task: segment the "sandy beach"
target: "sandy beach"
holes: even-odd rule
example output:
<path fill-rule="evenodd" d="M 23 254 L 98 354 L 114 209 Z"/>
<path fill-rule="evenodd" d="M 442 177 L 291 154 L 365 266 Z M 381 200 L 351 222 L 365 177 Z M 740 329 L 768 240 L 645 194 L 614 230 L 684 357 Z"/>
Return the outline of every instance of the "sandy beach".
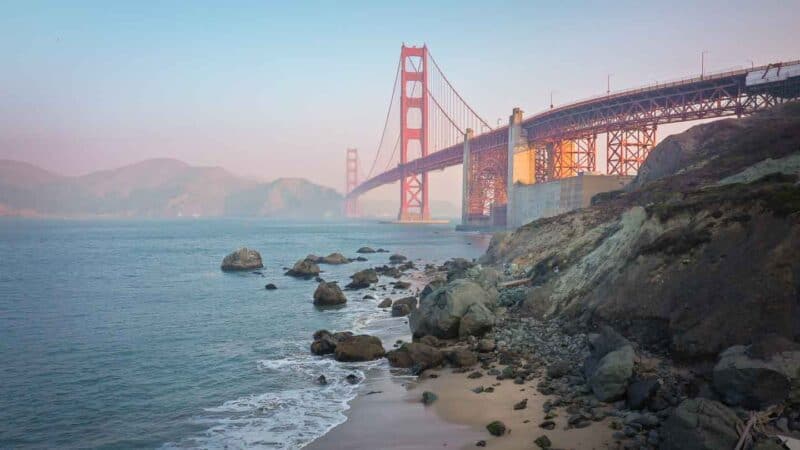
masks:
<path fill-rule="evenodd" d="M 312 449 L 391 449 L 476 448 L 477 441 L 485 441 L 486 448 L 507 449 L 538 448 L 534 441 L 545 434 L 555 448 L 580 449 L 597 449 L 616 448 L 608 418 L 581 429 L 567 428 L 567 414 L 559 410 L 553 421 L 556 427 L 550 431 L 538 427 L 546 419 L 542 406 L 549 397 L 538 392 L 535 387 L 537 379 L 519 386 L 511 380 L 499 381 L 489 375 L 475 380 L 467 378 L 467 373 L 455 373 L 450 369 L 428 371 L 418 380 L 408 377 L 387 376 L 366 382 L 358 397 L 352 402 L 347 421 L 305 448 Z M 486 424 L 499 419 L 509 428 L 503 436 L 495 437 L 487 431 Z M 431 406 L 422 405 L 421 398 L 423 391 L 434 392 L 438 398 Z M 495 388 L 493 393 L 473 393 L 472 389 L 481 386 Z M 526 409 L 514 410 L 513 406 L 524 399 L 528 400 Z M 382 392 L 367 395 L 376 389 Z"/>

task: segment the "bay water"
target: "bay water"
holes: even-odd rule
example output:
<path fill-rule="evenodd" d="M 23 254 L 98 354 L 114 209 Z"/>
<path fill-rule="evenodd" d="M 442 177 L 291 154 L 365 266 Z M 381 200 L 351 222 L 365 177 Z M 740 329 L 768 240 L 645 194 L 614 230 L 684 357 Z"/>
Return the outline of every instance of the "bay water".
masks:
<path fill-rule="evenodd" d="M 386 361 L 346 364 L 309 354 L 312 333 L 317 329 L 348 330 L 394 336 L 408 333 L 406 318 L 393 318 L 375 305 L 386 295 L 364 301 L 367 291 L 349 292 L 346 307 L 320 310 L 311 304 L 316 282 L 283 276 L 286 267 L 310 253 L 322 255 L 337 251 L 354 258 L 360 246 L 382 247 L 418 261 L 440 263 L 452 257 L 478 258 L 487 248 L 487 235 L 454 232 L 451 225 L 410 226 L 357 222 L 293 222 L 257 219 L 91 220 L 1 219 L 0 232 L 0 448 L 300 448 L 346 419 L 344 414 L 358 387 L 345 381 L 350 373 L 362 377 Z M 243 245 L 261 251 L 265 267 L 258 272 L 226 273 L 218 269 L 223 256 Z M 364 255 L 370 260 L 337 266 L 322 266 L 324 279 L 345 285 L 353 272 L 387 263 L 390 253 Z M 321 387 L 314 380 L 323 373 L 330 383 Z M 277 291 L 264 290 L 266 283 L 277 284 Z"/>

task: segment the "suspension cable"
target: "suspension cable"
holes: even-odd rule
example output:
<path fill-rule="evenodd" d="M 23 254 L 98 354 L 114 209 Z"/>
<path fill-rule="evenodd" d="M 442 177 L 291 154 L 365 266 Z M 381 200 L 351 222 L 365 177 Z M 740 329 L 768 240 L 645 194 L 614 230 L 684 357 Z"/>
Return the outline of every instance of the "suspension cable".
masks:
<path fill-rule="evenodd" d="M 394 99 L 397 88 L 401 67 L 402 60 L 399 60 L 396 72 L 396 76 L 393 84 L 393 88 L 388 109 L 387 112 L 383 129 L 378 147 L 375 158 L 373 162 L 366 178 L 366 179 L 370 179 L 379 158 L 385 136 L 387 130 L 391 112 L 394 104 Z"/>

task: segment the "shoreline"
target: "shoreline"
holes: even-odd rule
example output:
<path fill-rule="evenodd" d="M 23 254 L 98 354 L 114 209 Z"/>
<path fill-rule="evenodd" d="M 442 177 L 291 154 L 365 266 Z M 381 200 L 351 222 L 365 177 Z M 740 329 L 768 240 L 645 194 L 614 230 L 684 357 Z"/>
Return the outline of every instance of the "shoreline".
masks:
<path fill-rule="evenodd" d="M 569 414 L 545 413 L 545 403 L 553 401 L 557 396 L 541 394 L 536 385 L 545 378 L 539 375 L 519 385 L 512 379 L 498 379 L 489 375 L 476 379 L 468 378 L 468 374 L 482 368 L 479 364 L 467 370 L 447 368 L 428 369 L 419 376 L 405 375 L 403 369 L 394 369 L 387 366 L 370 370 L 345 412 L 346 420 L 335 426 L 302 448 L 312 450 L 335 449 L 373 449 L 386 448 L 416 450 L 436 448 L 475 448 L 479 442 L 488 448 L 502 449 L 536 448 L 535 440 L 543 435 L 550 439 L 554 448 L 595 449 L 607 449 L 614 445 L 613 430 L 610 426 L 611 418 L 605 416 L 579 429 L 568 424 Z M 403 273 L 402 280 L 413 283 L 407 292 L 418 294 L 425 285 L 442 273 L 425 271 L 424 262 L 418 260 L 419 268 Z M 494 437 L 487 430 L 486 425 L 495 420 L 503 421 L 509 430 L 502 436 Z M 382 336 L 387 349 L 397 348 L 396 339 L 411 342 L 410 329 L 402 336 Z M 433 392 L 439 398 L 430 405 L 424 405 L 421 400 L 424 391 Z M 472 390 L 480 386 L 493 388 L 494 392 L 476 393 Z M 526 408 L 515 410 L 514 405 L 523 400 L 527 400 Z M 539 425 L 549 420 L 553 422 L 553 428 L 545 429 Z M 404 296 L 396 293 L 388 296 L 395 300 Z M 407 324 L 407 316 L 398 318 Z M 378 293 L 377 289 L 364 291 Z M 500 371 L 505 366 L 497 365 Z"/>

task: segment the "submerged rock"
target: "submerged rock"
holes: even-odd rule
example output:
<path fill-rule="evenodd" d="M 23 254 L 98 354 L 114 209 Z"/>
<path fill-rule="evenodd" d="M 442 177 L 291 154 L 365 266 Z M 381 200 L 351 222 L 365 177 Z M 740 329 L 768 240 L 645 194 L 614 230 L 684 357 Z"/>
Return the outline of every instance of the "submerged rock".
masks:
<path fill-rule="evenodd" d="M 374 269 L 366 269 L 361 271 L 357 272 L 350 277 L 352 281 L 345 287 L 353 289 L 361 289 L 369 287 L 370 285 L 378 282 L 378 275 Z"/>
<path fill-rule="evenodd" d="M 379 309 L 380 308 L 388 308 L 392 306 L 392 300 L 389 298 L 387 298 L 383 300 L 378 304 Z"/>
<path fill-rule="evenodd" d="M 295 263 L 295 264 L 291 269 L 286 272 L 286 275 L 298 278 L 302 278 L 309 279 L 316 277 L 320 272 L 318 265 L 314 262 L 310 260 L 306 259 L 302 259 Z"/>
<path fill-rule="evenodd" d="M 314 304 L 318 306 L 330 306 L 343 304 L 347 302 L 347 299 L 341 289 L 336 282 L 326 282 L 322 281 L 318 286 L 313 295 Z"/>
<path fill-rule="evenodd" d="M 276 285 L 272 283 L 269 283 L 265 285 L 265 289 L 268 290 L 274 290 L 278 289 Z"/>
<path fill-rule="evenodd" d="M 251 249 L 243 247 L 232 253 L 225 256 L 221 264 L 221 269 L 224 271 L 237 271 L 250 270 L 264 267 L 260 253 Z"/>
<path fill-rule="evenodd" d="M 376 253 L 376 251 L 370 247 L 364 246 L 366 247 L 362 247 L 357 250 L 356 253 L 363 254 L 367 254 Z"/>
<path fill-rule="evenodd" d="M 326 256 L 318 258 L 317 263 L 320 263 L 333 265 L 346 264 L 350 262 L 350 260 L 340 253 L 332 253 Z"/>
<path fill-rule="evenodd" d="M 392 263 L 396 263 L 398 264 L 403 262 L 407 260 L 407 257 L 399 254 L 394 254 L 389 257 L 389 261 Z"/>

